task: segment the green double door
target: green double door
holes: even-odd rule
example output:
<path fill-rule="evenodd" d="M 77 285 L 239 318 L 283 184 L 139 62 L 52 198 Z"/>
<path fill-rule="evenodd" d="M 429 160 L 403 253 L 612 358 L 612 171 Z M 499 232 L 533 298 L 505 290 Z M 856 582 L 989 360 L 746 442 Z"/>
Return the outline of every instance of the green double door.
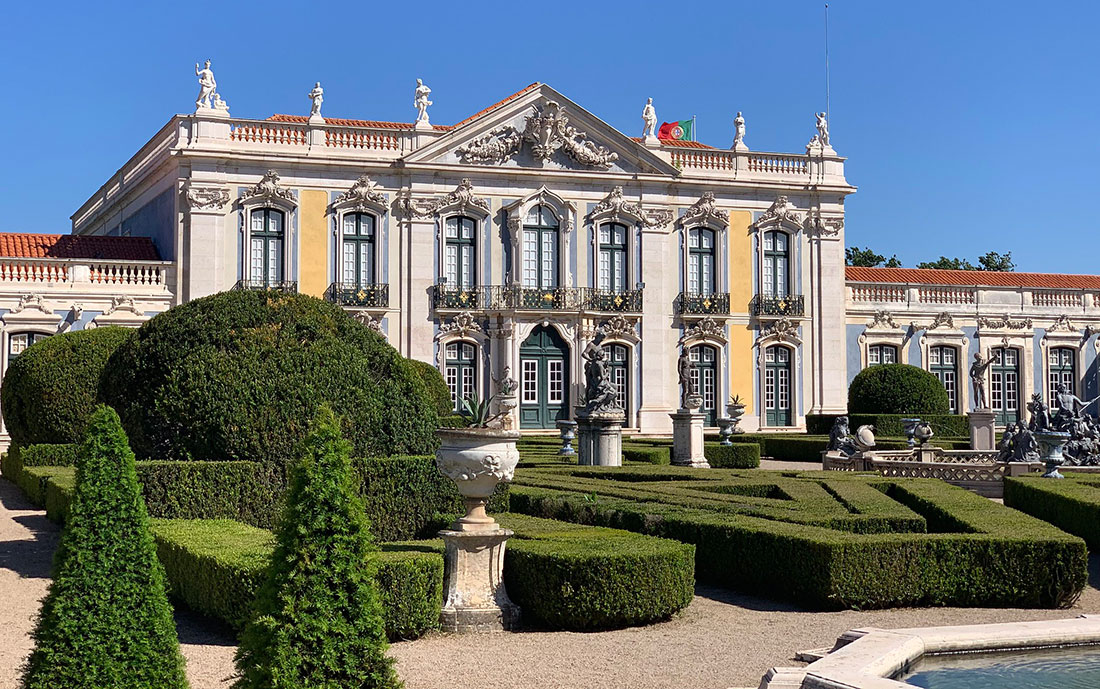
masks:
<path fill-rule="evenodd" d="M 569 380 L 568 347 L 554 328 L 539 325 L 520 346 L 520 428 L 554 428 L 556 421 L 568 418 L 568 388 Z"/>

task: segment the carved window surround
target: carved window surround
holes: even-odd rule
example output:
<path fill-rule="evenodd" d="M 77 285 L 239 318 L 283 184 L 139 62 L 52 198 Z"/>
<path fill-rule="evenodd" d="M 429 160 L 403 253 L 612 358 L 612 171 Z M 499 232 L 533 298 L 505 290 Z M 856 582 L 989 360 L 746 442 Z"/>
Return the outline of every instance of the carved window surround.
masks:
<path fill-rule="evenodd" d="M 242 238 L 239 260 L 239 269 L 241 277 L 246 280 L 252 279 L 250 262 L 251 250 L 251 215 L 253 211 L 269 208 L 281 211 L 284 215 L 283 230 L 283 275 L 285 281 L 296 281 L 297 277 L 292 270 L 298 249 L 297 234 L 297 214 L 299 203 L 296 193 L 280 184 L 280 175 L 275 170 L 269 170 L 257 184 L 243 192 L 237 200 L 236 205 L 239 211 L 239 232 Z"/>
<path fill-rule="evenodd" d="M 782 332 L 775 332 L 758 337 L 754 345 L 756 349 L 756 413 L 759 429 L 773 429 L 791 431 L 804 424 L 804 419 L 801 412 L 802 386 L 803 382 L 801 357 L 802 342 L 794 330 Z M 768 426 L 764 394 L 766 367 L 766 348 L 777 346 L 784 347 L 790 351 L 790 400 L 791 426 Z"/>
<path fill-rule="evenodd" d="M 559 223 L 559 244 L 558 248 L 559 268 L 559 285 L 564 287 L 573 285 L 573 278 L 569 259 L 571 242 L 577 214 L 576 204 L 563 198 L 543 185 L 539 190 L 504 207 L 506 214 L 511 247 L 510 265 L 511 269 L 511 285 L 522 285 L 522 229 L 529 210 L 539 204 L 551 209 Z"/>
<path fill-rule="evenodd" d="M 599 287 L 599 274 L 600 228 L 605 224 L 616 223 L 627 226 L 626 265 L 626 289 L 633 289 L 640 280 L 640 268 L 637 264 L 637 250 L 640 244 L 640 233 L 642 228 L 649 220 L 646 213 L 639 204 L 627 201 L 623 195 L 623 188 L 617 185 L 588 215 L 587 219 L 591 234 L 591 245 L 589 253 L 589 286 Z"/>
<path fill-rule="evenodd" d="M 366 174 L 357 179 L 351 188 L 341 194 L 329 205 L 328 212 L 333 224 L 334 249 L 333 262 L 333 274 L 336 282 L 349 283 L 355 281 L 343 275 L 344 263 L 344 239 L 343 228 L 345 215 L 359 213 L 373 216 L 375 225 L 374 256 L 372 256 L 375 279 L 376 284 L 385 282 L 381 277 L 386 273 L 382 268 L 386 258 L 383 254 L 383 247 L 385 243 L 385 217 L 388 212 L 387 197 Z"/>
<path fill-rule="evenodd" d="M 682 277 L 683 285 L 681 292 L 687 292 L 690 272 L 689 232 L 694 229 L 706 228 L 715 232 L 714 274 L 715 280 L 715 293 L 729 293 L 728 256 L 728 210 L 718 209 L 715 195 L 711 192 L 704 192 L 700 199 L 691 205 L 677 220 L 679 230 L 681 261 L 680 273 Z"/>
<path fill-rule="evenodd" d="M 858 337 L 861 371 L 869 366 L 869 349 L 876 345 L 890 345 L 897 348 L 899 358 L 898 363 L 907 364 L 914 363 L 909 361 L 909 348 L 906 339 L 906 330 L 902 329 L 894 330 L 874 329 L 868 328 Z M 915 365 L 920 365 L 917 361 Z"/>

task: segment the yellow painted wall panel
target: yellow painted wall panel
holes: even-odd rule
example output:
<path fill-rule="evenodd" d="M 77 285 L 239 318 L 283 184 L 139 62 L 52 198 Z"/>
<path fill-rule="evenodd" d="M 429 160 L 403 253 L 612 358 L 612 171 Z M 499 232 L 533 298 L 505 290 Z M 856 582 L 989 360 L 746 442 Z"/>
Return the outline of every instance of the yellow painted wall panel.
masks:
<path fill-rule="evenodd" d="M 730 396 L 737 395 L 746 406 L 746 414 L 754 413 L 754 373 L 755 369 L 753 351 L 754 332 L 748 324 L 730 324 L 730 349 L 731 355 L 730 378 Z"/>
<path fill-rule="evenodd" d="M 300 194 L 299 223 L 300 233 L 299 292 L 321 298 L 328 286 L 328 250 L 327 221 L 326 212 L 328 193 L 323 190 L 302 190 Z"/>
<path fill-rule="evenodd" d="M 754 295 L 752 238 L 748 228 L 752 222 L 752 212 L 746 210 L 730 211 L 729 224 L 729 285 L 731 312 L 745 313 Z M 738 395 L 746 405 L 746 413 L 754 413 L 753 397 L 755 368 L 752 349 L 754 338 L 752 329 L 749 325 L 730 324 L 730 395 Z"/>

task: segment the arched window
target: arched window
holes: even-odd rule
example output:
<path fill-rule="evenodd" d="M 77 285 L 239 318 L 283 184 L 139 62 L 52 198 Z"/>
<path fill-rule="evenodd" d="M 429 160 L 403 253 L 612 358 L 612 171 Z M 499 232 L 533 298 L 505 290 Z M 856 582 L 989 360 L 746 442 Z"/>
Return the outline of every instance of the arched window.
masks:
<path fill-rule="evenodd" d="M 445 220 L 445 276 L 448 288 L 461 289 L 471 289 L 475 284 L 476 224 L 473 219 L 463 216 L 452 216 Z"/>
<path fill-rule="evenodd" d="M 991 353 L 990 381 L 991 387 L 990 393 L 991 407 L 996 415 L 996 424 L 1005 425 L 1016 422 L 1019 418 L 1019 400 L 1020 396 L 1019 383 L 1019 354 L 1017 349 L 1000 347 L 993 349 Z"/>
<path fill-rule="evenodd" d="M 528 211 L 523 229 L 522 248 L 522 278 L 524 287 L 538 289 L 552 289 L 558 287 L 559 261 L 559 222 L 553 211 L 548 206 L 536 205 Z"/>
<path fill-rule="evenodd" d="M 251 211 L 250 238 L 250 280 L 268 287 L 277 286 L 284 281 L 284 212 L 271 208 L 261 208 Z"/>
<path fill-rule="evenodd" d="M 9 335 L 9 344 L 8 359 L 9 363 L 22 353 L 27 347 L 48 337 L 49 335 L 43 333 L 33 332 L 23 332 Z"/>
<path fill-rule="evenodd" d="M 868 347 L 868 365 L 889 364 L 893 364 L 898 363 L 899 359 L 898 354 L 898 349 L 895 345 L 885 344 L 873 344 Z"/>
<path fill-rule="evenodd" d="M 629 352 L 626 346 L 619 344 L 610 344 L 603 347 L 607 355 L 609 368 L 609 376 L 616 389 L 616 401 L 621 409 L 628 410 L 629 390 Z"/>
<path fill-rule="evenodd" d="M 688 290 L 690 294 L 701 295 L 709 295 L 715 293 L 716 289 L 715 268 L 715 241 L 716 233 L 712 230 L 704 228 L 694 228 L 689 230 L 689 238 Z"/>
<path fill-rule="evenodd" d="M 791 391 L 791 349 L 781 346 L 772 346 L 765 349 L 764 392 L 765 422 L 767 426 L 790 426 L 793 421 Z"/>
<path fill-rule="evenodd" d="M 689 351 L 689 358 L 693 363 L 691 374 L 693 386 L 703 400 L 700 411 L 704 413 L 704 423 L 708 426 L 714 426 L 717 420 L 718 388 L 718 364 L 719 360 L 717 348 L 711 345 L 702 344 L 692 347 Z"/>
<path fill-rule="evenodd" d="M 461 400 L 469 398 L 476 390 L 477 349 L 476 345 L 466 342 L 451 342 L 446 345 L 444 361 L 444 377 L 451 394 L 452 408 L 456 411 L 463 411 Z"/>
<path fill-rule="evenodd" d="M 1057 347 L 1049 349 L 1048 360 L 1049 365 L 1047 403 L 1053 403 L 1056 399 L 1056 391 L 1059 384 L 1065 385 L 1066 389 L 1072 394 L 1076 394 L 1076 384 L 1077 378 L 1075 368 L 1075 350 L 1068 347 Z"/>
<path fill-rule="evenodd" d="M 786 233 L 779 231 L 769 231 L 764 233 L 763 239 L 764 245 L 764 259 L 762 275 L 763 284 L 762 289 L 764 295 L 775 297 L 786 297 L 789 292 L 789 238 Z"/>
<path fill-rule="evenodd" d="M 362 213 L 348 213 L 343 216 L 343 282 L 346 288 L 368 287 L 376 283 L 375 252 L 376 222 L 374 216 Z"/>
<path fill-rule="evenodd" d="M 598 285 L 599 289 L 616 292 L 624 292 L 628 290 L 627 263 L 627 226 L 617 223 L 608 223 L 601 226 L 599 230 L 599 248 Z"/>
<path fill-rule="evenodd" d="M 929 370 L 940 380 L 948 394 L 950 413 L 957 414 L 959 409 L 957 384 L 958 374 L 958 366 L 957 347 L 941 345 L 929 347 Z"/>

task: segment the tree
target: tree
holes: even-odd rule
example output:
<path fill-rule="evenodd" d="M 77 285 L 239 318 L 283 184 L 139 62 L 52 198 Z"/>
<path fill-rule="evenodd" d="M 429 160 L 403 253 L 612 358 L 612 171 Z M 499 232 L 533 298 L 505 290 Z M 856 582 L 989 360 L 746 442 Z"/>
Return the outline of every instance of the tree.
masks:
<path fill-rule="evenodd" d="M 865 267 L 876 267 L 899 268 L 903 266 L 895 254 L 890 259 L 886 259 L 883 255 L 878 254 L 869 248 L 865 249 L 861 249 L 858 247 L 847 247 L 845 251 L 846 265 L 850 266 Z"/>
<path fill-rule="evenodd" d="M 297 450 L 302 461 L 292 469 L 286 508 L 277 532 L 277 545 L 265 581 L 257 597 L 255 617 L 244 630 L 236 658 L 239 677 L 233 689 L 392 688 L 402 686 L 385 654 L 388 647 L 369 553 L 374 549 L 367 520 L 353 483 L 349 457 L 351 445 L 340 436 L 340 422 L 329 408 L 323 407 Z"/>
<path fill-rule="evenodd" d="M 1011 258 L 1011 251 L 1004 254 L 990 251 L 979 257 L 977 266 L 971 263 L 967 259 L 949 258 L 942 256 L 936 261 L 918 263 L 917 268 L 956 270 L 976 270 L 996 272 L 1011 272 L 1015 270 L 1015 265 Z"/>
<path fill-rule="evenodd" d="M 184 689 L 188 686 L 172 613 L 165 591 L 163 568 L 159 562 L 135 471 L 134 457 L 115 411 L 101 404 L 92 414 L 88 423 L 88 432 L 77 457 L 76 484 L 70 511 L 55 559 L 55 576 L 41 610 L 34 636 L 36 645 L 28 661 L 23 682 L 24 689 Z"/>
<path fill-rule="evenodd" d="M 957 270 L 978 270 L 978 268 L 965 259 L 953 258 L 948 258 L 944 256 L 940 256 L 938 260 L 929 262 L 922 262 L 917 264 L 917 268 L 926 269 Z"/>

